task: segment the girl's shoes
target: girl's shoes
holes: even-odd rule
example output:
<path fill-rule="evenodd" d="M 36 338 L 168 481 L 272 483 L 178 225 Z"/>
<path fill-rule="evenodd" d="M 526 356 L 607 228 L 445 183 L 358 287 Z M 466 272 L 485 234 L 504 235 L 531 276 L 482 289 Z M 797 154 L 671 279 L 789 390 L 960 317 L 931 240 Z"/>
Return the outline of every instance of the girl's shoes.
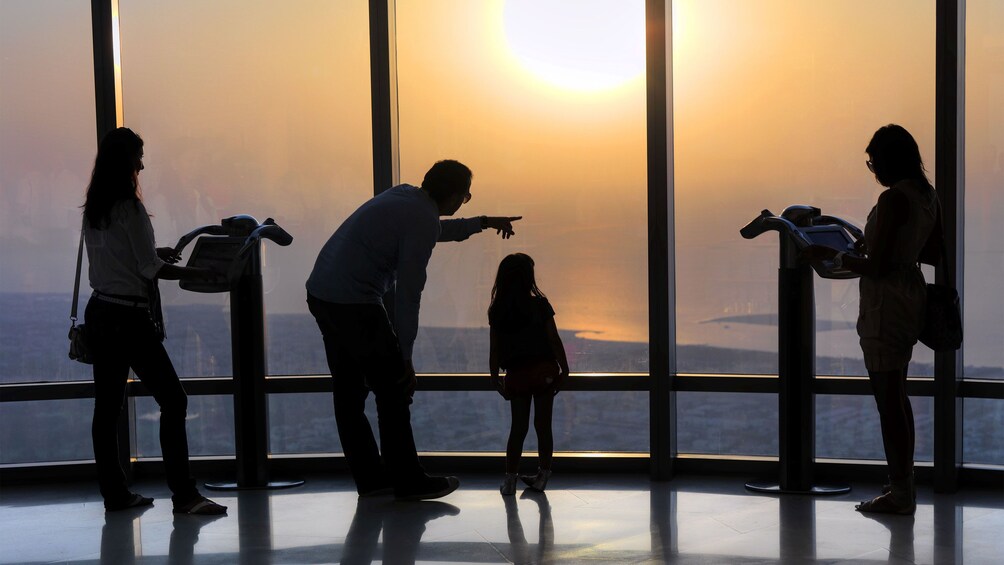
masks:
<path fill-rule="evenodd" d="M 520 479 L 532 490 L 540 492 L 544 492 L 548 481 L 552 473 L 550 469 L 544 469 L 538 468 L 536 475 L 520 475 Z"/>
<path fill-rule="evenodd" d="M 506 473 L 505 478 L 503 482 L 500 486 L 500 493 L 505 496 L 510 496 L 515 494 L 516 488 L 516 483 L 517 475 L 514 473 Z"/>

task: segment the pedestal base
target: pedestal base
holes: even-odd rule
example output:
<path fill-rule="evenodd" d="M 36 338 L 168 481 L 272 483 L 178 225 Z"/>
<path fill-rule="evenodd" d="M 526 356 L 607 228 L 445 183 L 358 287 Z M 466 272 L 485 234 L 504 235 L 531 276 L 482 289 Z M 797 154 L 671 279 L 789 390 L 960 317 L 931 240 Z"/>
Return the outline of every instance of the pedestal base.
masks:
<path fill-rule="evenodd" d="M 796 494 L 819 495 L 835 495 L 848 493 L 851 489 L 850 485 L 838 484 L 820 484 L 812 485 L 808 490 L 792 489 L 783 489 L 778 481 L 763 480 L 746 482 L 745 487 L 749 490 L 756 492 L 771 494 Z"/>
<path fill-rule="evenodd" d="M 205 487 L 210 490 L 224 491 L 241 490 L 254 490 L 277 489 L 282 489 L 291 488 L 303 485 L 306 481 L 302 480 L 285 480 L 283 481 L 270 481 L 263 485 L 245 486 L 241 486 L 236 482 L 221 482 L 205 483 Z"/>

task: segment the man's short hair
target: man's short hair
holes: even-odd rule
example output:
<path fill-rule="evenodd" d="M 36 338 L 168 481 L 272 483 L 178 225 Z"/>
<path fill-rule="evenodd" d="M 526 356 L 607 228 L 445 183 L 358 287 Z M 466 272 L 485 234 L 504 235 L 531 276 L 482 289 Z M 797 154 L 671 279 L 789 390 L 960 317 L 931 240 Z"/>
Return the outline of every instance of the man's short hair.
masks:
<path fill-rule="evenodd" d="M 473 173 L 467 166 L 455 160 L 442 160 L 435 163 L 426 174 L 423 180 L 422 186 L 437 203 L 444 202 L 461 194 L 465 194 L 470 189 Z"/>

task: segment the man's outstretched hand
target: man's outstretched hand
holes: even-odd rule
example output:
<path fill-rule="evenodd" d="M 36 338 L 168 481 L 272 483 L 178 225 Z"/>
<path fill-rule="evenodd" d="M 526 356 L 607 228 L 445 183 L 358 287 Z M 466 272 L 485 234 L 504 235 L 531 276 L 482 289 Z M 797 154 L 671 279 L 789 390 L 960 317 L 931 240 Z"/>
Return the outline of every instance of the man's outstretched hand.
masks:
<path fill-rule="evenodd" d="M 522 219 L 522 216 L 518 216 L 514 217 L 486 217 L 487 228 L 496 229 L 497 233 L 501 235 L 503 239 L 511 238 L 514 234 L 512 223 Z"/>

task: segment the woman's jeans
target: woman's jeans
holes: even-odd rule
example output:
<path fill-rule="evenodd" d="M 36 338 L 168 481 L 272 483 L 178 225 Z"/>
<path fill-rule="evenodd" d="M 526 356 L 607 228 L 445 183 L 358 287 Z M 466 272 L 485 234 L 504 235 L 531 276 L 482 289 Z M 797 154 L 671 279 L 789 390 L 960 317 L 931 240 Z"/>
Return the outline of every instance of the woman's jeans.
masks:
<path fill-rule="evenodd" d="M 121 501 L 130 495 L 119 459 L 118 423 L 124 405 L 127 380 L 130 367 L 160 405 L 160 440 L 168 484 L 173 494 L 172 499 L 177 504 L 189 501 L 198 494 L 194 481 L 190 475 L 186 427 L 187 397 L 171 361 L 160 339 L 156 334 L 147 309 L 115 304 L 91 297 L 85 311 L 85 320 L 94 357 L 93 371 L 95 390 L 95 407 L 92 425 L 92 438 L 101 494 L 106 501 Z"/>

